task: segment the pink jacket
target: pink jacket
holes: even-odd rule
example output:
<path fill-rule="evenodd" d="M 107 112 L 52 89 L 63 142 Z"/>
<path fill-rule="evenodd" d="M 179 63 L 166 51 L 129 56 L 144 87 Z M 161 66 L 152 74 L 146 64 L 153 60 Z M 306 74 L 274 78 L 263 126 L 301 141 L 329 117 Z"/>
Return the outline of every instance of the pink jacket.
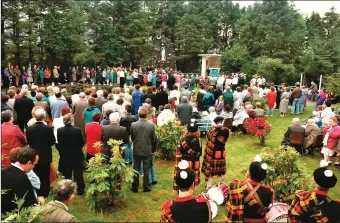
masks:
<path fill-rule="evenodd" d="M 329 136 L 327 141 L 327 145 L 323 146 L 331 150 L 335 150 L 334 149 L 337 145 L 338 141 L 340 137 L 340 126 L 338 125 L 334 126 L 333 126 L 331 130 L 330 129 L 329 131 L 330 127 L 325 127 L 323 131 L 324 134 L 329 133 Z"/>

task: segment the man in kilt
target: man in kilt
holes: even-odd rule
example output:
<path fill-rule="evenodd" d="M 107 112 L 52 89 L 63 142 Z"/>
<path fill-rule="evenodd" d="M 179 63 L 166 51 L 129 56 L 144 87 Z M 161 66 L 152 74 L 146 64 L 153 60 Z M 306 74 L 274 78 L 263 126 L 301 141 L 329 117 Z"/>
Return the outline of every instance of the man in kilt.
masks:
<path fill-rule="evenodd" d="M 208 190 L 212 185 L 213 177 L 218 175 L 218 181 L 222 181 L 222 176 L 224 176 L 226 172 L 226 156 L 225 145 L 228 139 L 229 135 L 229 129 L 223 126 L 223 117 L 217 116 L 214 120 L 217 126 L 211 126 L 207 132 L 206 137 L 206 145 L 204 153 L 204 158 L 202 168 L 202 172 L 205 176 L 207 181 L 208 181 L 206 189 Z"/>
<path fill-rule="evenodd" d="M 175 177 L 175 181 L 179 188 L 179 192 L 178 196 L 173 200 L 167 200 L 162 207 L 162 212 L 160 221 L 161 223 L 168 222 L 174 223 L 177 222 L 191 222 L 212 223 L 212 215 L 210 206 L 209 201 L 205 198 L 194 198 L 193 194 L 195 175 L 193 171 L 189 168 L 189 164 L 186 160 L 182 160 L 178 165 L 179 169 Z"/>
<path fill-rule="evenodd" d="M 294 223 L 299 222 L 340 222 L 340 201 L 334 201 L 328 197 L 328 193 L 329 189 L 334 187 L 337 182 L 337 178 L 333 172 L 326 167 L 328 165 L 327 161 L 321 161 L 321 167 L 315 170 L 313 175 L 315 188 L 313 191 L 302 191 L 300 190 L 296 192 L 295 197 L 291 205 L 288 213 L 289 221 Z"/>
<path fill-rule="evenodd" d="M 230 191 L 226 200 L 226 213 L 225 222 L 235 222 L 242 223 L 240 222 L 250 223 L 255 222 L 257 223 L 266 222 L 265 216 L 269 209 L 268 208 L 270 204 L 274 202 L 274 192 L 269 186 L 261 185 L 261 181 L 262 181 L 266 178 L 267 168 L 267 164 L 261 162 L 260 156 L 256 156 L 255 160 L 251 163 L 248 171 L 246 179 L 242 181 L 234 180 L 230 185 Z"/>
<path fill-rule="evenodd" d="M 195 187 L 199 186 L 200 182 L 200 157 L 202 153 L 202 146 L 200 138 L 200 132 L 198 126 L 193 119 L 190 124 L 187 126 L 187 130 L 184 136 L 179 140 L 177 149 L 176 154 L 176 163 L 174 171 L 174 176 L 176 175 L 179 169 L 178 166 L 181 160 L 186 160 L 189 164 L 189 168 L 193 170 L 195 174 L 195 178 L 194 185 Z M 179 189 L 174 177 L 174 190 L 179 191 Z"/>

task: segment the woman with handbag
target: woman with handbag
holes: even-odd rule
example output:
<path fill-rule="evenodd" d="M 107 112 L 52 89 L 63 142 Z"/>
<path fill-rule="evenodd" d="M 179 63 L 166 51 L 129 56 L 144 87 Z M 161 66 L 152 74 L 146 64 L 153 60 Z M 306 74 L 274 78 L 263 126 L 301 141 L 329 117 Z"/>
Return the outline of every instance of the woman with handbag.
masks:
<path fill-rule="evenodd" d="M 182 160 L 186 160 L 189 164 L 189 168 L 193 170 L 195 174 L 195 178 L 194 185 L 195 187 L 199 186 L 200 182 L 200 157 L 202 153 L 202 144 L 200 138 L 200 132 L 198 126 L 195 122 L 191 122 L 188 126 L 185 135 L 179 140 L 177 149 L 176 154 L 176 162 L 174 172 L 175 176 L 179 169 L 178 165 Z M 174 190 L 178 191 L 179 189 L 178 185 L 176 183 L 174 179 L 173 186 Z"/>

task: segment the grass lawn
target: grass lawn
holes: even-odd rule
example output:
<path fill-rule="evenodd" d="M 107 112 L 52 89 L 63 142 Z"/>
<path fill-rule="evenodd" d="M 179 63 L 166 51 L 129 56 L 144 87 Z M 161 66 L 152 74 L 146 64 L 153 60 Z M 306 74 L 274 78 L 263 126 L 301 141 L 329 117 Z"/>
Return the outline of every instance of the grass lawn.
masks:
<path fill-rule="evenodd" d="M 124 197 L 118 202 L 116 206 L 109 210 L 101 212 L 96 212 L 90 211 L 86 195 L 80 196 L 76 196 L 73 202 L 69 207 L 69 212 L 76 216 L 79 222 L 96 222 L 100 221 L 111 222 L 159 222 L 162 204 L 168 199 L 174 199 L 176 195 L 172 188 L 172 183 L 174 162 L 156 161 L 156 173 L 158 184 L 153 187 L 151 192 L 147 193 L 142 193 L 142 184 L 138 193 L 134 193 L 130 190 L 130 185 L 126 189 Z M 238 135 L 230 138 L 226 145 L 227 157 L 227 173 L 224 178 L 224 182 L 228 184 L 235 179 L 243 179 L 245 176 L 241 172 L 242 169 L 247 167 L 256 154 L 260 153 L 262 148 L 259 144 L 258 138 L 247 135 Z M 283 135 L 287 128 L 290 124 L 293 116 L 289 116 L 285 118 L 281 118 L 277 110 L 274 110 L 274 117 L 269 117 L 268 120 L 272 126 L 272 130 L 266 141 L 266 146 L 273 148 L 279 146 Z M 318 167 L 321 158 L 317 152 L 313 158 L 309 155 L 301 157 L 301 161 L 309 168 L 311 175 L 314 169 Z M 337 186 L 330 191 L 330 197 L 334 199 L 340 199 L 340 182 Z M 220 222 L 224 220 L 225 213 L 224 206 L 220 206 L 218 214 L 213 222 Z M 195 195 L 205 191 L 205 184 L 203 176 L 201 174 L 201 185 L 193 191 Z M 302 120 L 306 119 L 312 111 L 313 107 L 308 107 L 304 115 L 297 116 Z M 53 155 L 53 161 L 56 168 L 59 157 L 58 152 L 54 148 Z M 340 170 L 333 167 L 331 167 L 340 181 Z M 88 185 L 88 180 L 85 173 L 85 179 Z"/>

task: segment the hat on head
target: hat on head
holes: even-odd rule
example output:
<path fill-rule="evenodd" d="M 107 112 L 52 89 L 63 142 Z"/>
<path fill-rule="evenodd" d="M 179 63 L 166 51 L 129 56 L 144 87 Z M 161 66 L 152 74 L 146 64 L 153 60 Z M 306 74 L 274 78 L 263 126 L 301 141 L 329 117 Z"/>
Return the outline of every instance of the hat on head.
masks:
<path fill-rule="evenodd" d="M 262 180 L 266 179 L 267 168 L 267 164 L 261 162 L 261 157 L 258 155 L 257 155 L 252 163 L 250 164 L 249 171 L 251 178 L 256 181 L 259 182 L 264 181 Z"/>
<path fill-rule="evenodd" d="M 313 172 L 314 180 L 320 187 L 327 189 L 332 188 L 336 185 L 337 181 L 337 177 L 335 175 L 332 171 L 325 167 L 321 167 L 317 169 Z"/>
<path fill-rule="evenodd" d="M 189 164 L 186 160 L 182 160 L 178 165 L 179 169 L 175 177 L 175 181 L 179 188 L 182 189 L 189 189 L 192 185 L 193 184 L 195 179 L 195 175 L 193 171 L 190 169 L 188 169 L 189 165 Z"/>
<path fill-rule="evenodd" d="M 220 122 L 224 120 L 224 118 L 220 116 L 217 116 L 214 120 L 215 124 L 216 123 Z"/>
<path fill-rule="evenodd" d="M 196 121 L 192 122 L 189 124 L 188 124 L 187 128 L 188 132 L 196 132 L 198 129 L 198 125 L 194 122 Z"/>

